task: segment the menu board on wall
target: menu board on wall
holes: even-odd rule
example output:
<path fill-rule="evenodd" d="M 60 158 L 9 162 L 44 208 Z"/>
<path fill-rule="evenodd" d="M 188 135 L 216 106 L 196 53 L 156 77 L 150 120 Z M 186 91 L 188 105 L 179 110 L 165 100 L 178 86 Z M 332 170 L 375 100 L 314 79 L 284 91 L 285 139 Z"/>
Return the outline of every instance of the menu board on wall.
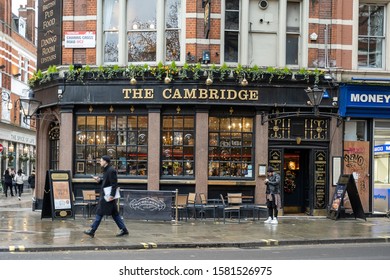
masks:
<path fill-rule="evenodd" d="M 41 70 L 45 70 L 52 65 L 59 65 L 63 62 L 61 61 L 62 47 L 62 0 L 38 0 L 38 33 L 37 56 L 37 68 Z"/>

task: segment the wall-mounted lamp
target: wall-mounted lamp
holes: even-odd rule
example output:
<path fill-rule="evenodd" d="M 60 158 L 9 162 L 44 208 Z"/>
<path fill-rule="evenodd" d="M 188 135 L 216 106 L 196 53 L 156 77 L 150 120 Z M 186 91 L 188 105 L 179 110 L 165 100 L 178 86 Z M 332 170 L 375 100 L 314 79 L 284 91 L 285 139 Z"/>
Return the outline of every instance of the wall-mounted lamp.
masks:
<path fill-rule="evenodd" d="M 3 69 L 7 66 L 4 65 L 0 65 L 0 69 Z"/>
<path fill-rule="evenodd" d="M 24 99 L 17 99 L 15 103 L 15 108 L 17 108 L 17 102 L 18 104 L 19 102 L 20 110 L 23 114 L 25 118 L 25 120 L 31 119 L 37 111 L 38 110 L 40 105 L 41 105 L 41 102 L 35 99 L 31 98 L 28 98 Z M 17 110 L 14 110 L 14 120 L 16 120 L 16 114 Z"/>
<path fill-rule="evenodd" d="M 21 73 L 17 73 L 12 75 L 14 76 L 12 77 L 16 78 L 21 76 Z"/>

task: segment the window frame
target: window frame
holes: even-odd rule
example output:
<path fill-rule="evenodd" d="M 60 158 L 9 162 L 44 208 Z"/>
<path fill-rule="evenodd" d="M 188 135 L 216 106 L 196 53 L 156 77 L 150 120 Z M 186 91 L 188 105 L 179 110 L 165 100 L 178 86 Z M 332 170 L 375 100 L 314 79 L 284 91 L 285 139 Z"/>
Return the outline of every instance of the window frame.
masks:
<path fill-rule="evenodd" d="M 359 2 L 359 6 L 357 10 L 357 15 L 358 19 L 357 24 L 357 34 L 358 32 L 357 41 L 357 49 L 356 64 L 357 68 L 361 70 L 365 69 L 376 70 L 385 70 L 386 68 L 385 61 L 386 63 L 386 54 L 387 56 L 386 50 L 387 22 L 386 24 L 387 18 L 387 9 L 385 4 L 381 3 L 363 2 Z M 381 6 L 383 9 L 383 35 L 381 36 L 373 36 L 368 34 L 364 35 L 360 35 L 359 33 L 360 13 L 360 7 L 361 5 L 370 6 Z M 372 39 L 376 39 L 380 38 L 381 42 L 382 42 L 381 51 L 381 66 L 379 67 L 370 67 L 369 64 L 369 58 L 370 52 L 367 52 L 366 59 L 366 65 L 364 66 L 360 66 L 359 57 L 359 41 L 363 38 L 368 40 Z"/>
<path fill-rule="evenodd" d="M 255 171 L 254 167 L 255 161 L 255 118 L 253 115 L 239 114 L 231 115 L 218 114 L 214 115 L 210 115 L 208 121 L 208 180 L 241 180 L 246 181 L 255 179 Z M 240 119 L 242 125 L 245 118 L 251 119 L 252 123 L 251 131 L 245 131 L 244 129 L 240 129 L 240 131 L 234 131 L 232 130 L 228 131 L 221 129 L 221 119 L 230 119 L 229 124 L 231 124 L 233 119 Z M 229 138 L 231 145 L 225 146 L 232 151 L 234 149 L 240 149 L 240 160 L 220 160 L 223 153 L 221 143 L 221 134 L 230 134 Z M 224 163 L 235 164 L 239 163 L 241 167 L 240 169 L 242 172 L 242 164 L 247 164 L 246 174 L 241 172 L 241 176 L 232 176 L 231 174 L 228 176 L 220 176 L 222 167 L 221 162 Z M 241 146 L 233 145 L 233 134 L 240 134 Z M 215 118 L 219 119 L 218 124 L 218 129 L 216 130 L 211 128 L 210 125 L 211 118 Z M 250 149 L 251 151 L 250 155 L 251 157 L 250 161 L 244 161 L 244 157 L 243 157 L 245 149 Z M 251 133 L 251 146 L 244 145 L 244 136 Z M 219 152 L 216 160 L 212 159 L 210 152 L 210 150 L 216 148 Z M 213 163 L 217 163 L 218 168 L 217 175 L 213 176 L 214 170 Z M 218 144 L 217 142 L 214 146 L 212 134 L 217 134 Z M 248 177 L 250 169 L 252 174 Z M 252 168 L 249 168 L 250 164 Z"/>
<path fill-rule="evenodd" d="M 160 174 L 160 179 L 195 179 L 195 166 L 196 160 L 195 156 L 196 150 L 196 125 L 195 123 L 196 119 L 195 114 L 184 114 L 166 113 L 161 115 L 161 138 L 160 140 L 161 146 L 160 165 L 161 163 Z M 185 174 L 184 165 L 186 162 L 191 164 L 191 160 L 186 159 L 185 152 L 185 147 L 192 147 L 193 152 L 192 157 L 192 174 Z M 164 153 L 165 149 L 169 149 L 173 153 L 175 147 L 182 147 L 182 156 L 179 160 L 174 158 L 172 154 L 171 159 L 164 159 Z M 165 132 L 169 133 L 169 131 L 174 138 L 176 133 L 182 133 L 182 143 L 175 143 L 173 138 L 172 140 L 172 144 L 164 144 L 164 136 Z M 182 164 L 181 168 L 183 169 L 181 175 L 175 175 L 173 169 L 169 175 L 169 167 L 173 168 L 174 162 L 181 162 Z M 192 132 L 193 137 L 191 138 L 192 144 L 185 144 L 184 137 L 185 139 L 186 132 Z M 190 117 L 192 118 L 193 128 L 185 128 L 185 119 Z M 164 128 L 164 119 L 168 118 L 172 118 L 172 124 L 170 128 Z M 175 127 L 175 117 L 179 117 L 183 118 L 181 128 Z M 165 167 L 167 162 L 171 162 L 172 164 Z"/>
<path fill-rule="evenodd" d="M 127 114 L 115 114 L 111 115 L 93 114 L 76 114 L 75 119 L 75 133 L 74 137 L 75 141 L 74 174 L 77 176 L 83 176 L 92 175 L 100 173 L 100 157 L 106 154 L 110 155 L 109 150 L 114 149 L 114 155 L 111 161 L 112 165 L 118 169 L 118 176 L 136 178 L 147 178 L 148 172 L 148 139 L 149 135 L 148 120 L 148 114 L 144 113 L 137 114 L 133 113 L 131 115 Z M 123 157 L 119 157 L 121 151 L 125 153 L 125 171 L 121 172 L 119 168 L 119 162 L 123 162 Z M 135 144 L 129 142 L 130 132 L 136 132 L 137 139 Z M 136 162 L 136 173 L 131 175 L 130 164 Z M 130 126 L 130 119 L 136 117 L 136 125 L 132 130 Z M 108 128 L 109 118 L 114 118 L 113 129 Z M 139 138 L 140 134 L 146 134 L 146 138 L 140 145 Z M 124 128 L 120 129 L 118 120 L 125 120 Z M 108 142 L 109 135 L 115 135 L 115 142 Z M 118 143 L 118 139 L 122 134 L 125 144 Z M 135 150 L 136 158 L 130 157 L 131 150 Z M 104 144 L 100 144 L 96 141 L 104 137 Z M 147 119 L 143 121 L 144 126 L 140 126 L 140 118 Z M 88 170 L 88 164 L 92 164 L 94 170 Z M 91 159 L 86 155 L 91 150 Z M 104 120 L 104 124 L 99 124 L 100 120 Z M 88 139 L 92 139 L 92 143 L 88 144 Z M 85 118 L 82 124 L 79 119 Z M 144 160 L 140 159 L 144 152 Z M 144 170 L 140 170 L 140 166 L 144 166 Z M 78 167 L 84 166 L 83 171 Z M 87 118 L 93 118 L 90 120 Z"/>
<path fill-rule="evenodd" d="M 166 51 L 166 32 L 172 29 L 167 29 L 165 25 L 166 21 L 165 17 L 166 13 L 166 1 L 156 0 L 156 25 L 155 29 L 156 35 L 156 57 L 155 61 L 128 61 L 129 54 L 128 50 L 129 46 L 128 41 L 128 37 L 129 31 L 126 23 L 128 18 L 127 13 L 128 0 L 119 0 L 120 8 L 125 7 L 124 11 L 121 11 L 119 15 L 119 25 L 118 29 L 111 30 L 111 29 L 104 30 L 103 19 L 98 18 L 97 55 L 97 64 L 108 65 L 115 65 L 120 64 L 127 65 L 131 64 L 138 65 L 144 64 L 157 65 L 158 62 L 169 63 L 174 60 L 167 60 Z M 186 40 L 185 36 L 186 32 L 185 28 L 186 10 L 186 0 L 180 0 L 179 19 L 180 24 L 178 25 L 179 31 L 179 39 L 180 51 L 179 60 L 175 61 L 178 65 L 185 63 L 185 52 Z M 112 32 L 118 32 L 118 61 L 105 61 L 105 42 L 106 34 Z M 104 0 L 101 0 L 101 4 L 98 8 L 98 14 L 104 15 Z M 102 35 L 99 37 L 100 31 Z"/>

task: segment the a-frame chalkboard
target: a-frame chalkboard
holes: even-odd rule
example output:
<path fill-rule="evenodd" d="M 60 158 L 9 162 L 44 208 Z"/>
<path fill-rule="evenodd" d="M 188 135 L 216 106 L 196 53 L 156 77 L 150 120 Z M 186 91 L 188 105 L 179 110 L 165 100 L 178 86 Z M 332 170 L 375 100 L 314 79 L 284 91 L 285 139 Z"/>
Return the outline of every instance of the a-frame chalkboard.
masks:
<path fill-rule="evenodd" d="M 46 177 L 42 209 L 41 218 L 49 218 L 56 219 L 73 218 L 74 213 L 73 208 L 73 201 L 71 181 L 70 171 L 64 170 L 48 170 L 46 173 Z"/>
<path fill-rule="evenodd" d="M 340 217 L 341 211 L 345 210 L 344 209 L 343 204 L 345 193 L 348 193 L 348 195 L 352 209 L 355 218 L 360 218 L 366 220 L 364 212 L 360 199 L 356 184 L 352 174 L 342 174 L 339 178 L 334 194 L 332 198 L 327 217 L 336 220 Z"/>

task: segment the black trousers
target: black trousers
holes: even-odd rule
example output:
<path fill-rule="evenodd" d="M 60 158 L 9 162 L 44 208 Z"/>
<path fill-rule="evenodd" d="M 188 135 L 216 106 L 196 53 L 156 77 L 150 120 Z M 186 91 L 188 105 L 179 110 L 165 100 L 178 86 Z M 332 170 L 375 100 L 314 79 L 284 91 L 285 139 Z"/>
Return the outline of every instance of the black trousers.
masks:
<path fill-rule="evenodd" d="M 275 202 L 275 197 L 276 196 L 272 195 L 273 200 L 269 200 L 267 199 L 268 216 L 272 218 L 274 217 L 277 218 L 278 214 L 278 210 L 277 206 Z"/>

